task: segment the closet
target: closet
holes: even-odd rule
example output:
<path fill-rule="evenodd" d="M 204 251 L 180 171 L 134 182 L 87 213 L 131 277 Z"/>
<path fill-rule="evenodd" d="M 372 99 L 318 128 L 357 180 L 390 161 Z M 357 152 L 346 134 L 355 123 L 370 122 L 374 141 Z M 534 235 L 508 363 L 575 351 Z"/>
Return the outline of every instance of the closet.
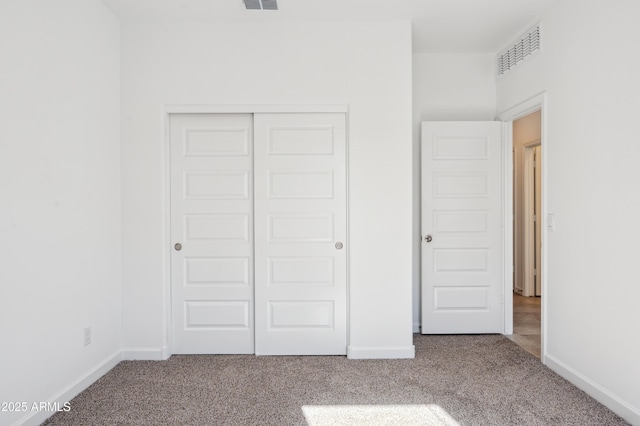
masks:
<path fill-rule="evenodd" d="M 169 117 L 172 352 L 176 354 L 225 354 L 294 355 L 346 354 L 347 249 L 346 118 L 344 113 L 180 114 Z"/>

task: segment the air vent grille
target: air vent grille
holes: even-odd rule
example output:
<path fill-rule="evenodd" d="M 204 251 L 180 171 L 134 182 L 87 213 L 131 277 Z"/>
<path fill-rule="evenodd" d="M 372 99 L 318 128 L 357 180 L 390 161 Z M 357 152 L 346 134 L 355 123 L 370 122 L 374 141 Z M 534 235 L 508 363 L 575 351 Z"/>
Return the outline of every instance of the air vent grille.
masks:
<path fill-rule="evenodd" d="M 251 10 L 278 10 L 277 0 L 243 0 L 246 9 Z"/>
<path fill-rule="evenodd" d="M 540 50 L 541 33 L 540 32 L 540 25 L 538 24 L 525 33 L 519 40 L 514 43 L 507 49 L 503 53 L 498 56 L 497 63 L 497 75 L 500 76 L 512 69 L 535 52 Z"/>

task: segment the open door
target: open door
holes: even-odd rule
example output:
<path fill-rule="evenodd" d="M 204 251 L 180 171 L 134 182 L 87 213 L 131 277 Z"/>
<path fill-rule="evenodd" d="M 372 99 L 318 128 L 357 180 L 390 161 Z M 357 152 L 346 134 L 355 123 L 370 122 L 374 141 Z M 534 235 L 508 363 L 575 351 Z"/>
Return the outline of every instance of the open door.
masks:
<path fill-rule="evenodd" d="M 422 126 L 422 334 L 500 333 L 504 331 L 503 281 L 504 277 L 503 260 L 504 256 L 503 219 L 501 128 L 501 122 L 424 122 Z"/>
<path fill-rule="evenodd" d="M 522 232 L 523 238 L 521 246 L 524 262 L 520 275 L 523 276 L 524 285 L 522 291 L 522 295 L 527 297 L 536 296 L 541 296 L 541 277 L 542 273 L 541 250 L 541 160 L 541 146 L 539 140 L 533 144 L 523 146 L 523 192 L 522 196 L 523 202 L 522 222 L 523 228 Z"/>
<path fill-rule="evenodd" d="M 541 145 L 538 145 L 535 149 L 535 176 L 534 181 L 535 203 L 536 226 L 535 231 L 535 266 L 536 270 L 535 281 L 535 296 L 542 296 L 542 285 L 541 281 L 542 273 L 542 193 L 542 158 Z"/>

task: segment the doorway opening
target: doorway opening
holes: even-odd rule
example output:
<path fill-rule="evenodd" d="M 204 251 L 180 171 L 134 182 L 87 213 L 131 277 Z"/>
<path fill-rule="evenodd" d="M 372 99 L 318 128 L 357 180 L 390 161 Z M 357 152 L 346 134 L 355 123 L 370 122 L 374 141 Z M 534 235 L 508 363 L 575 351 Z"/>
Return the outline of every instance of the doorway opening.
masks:
<path fill-rule="evenodd" d="M 509 336 L 512 340 L 537 357 L 541 358 L 541 300 L 543 296 L 542 281 L 542 198 L 542 111 L 538 110 L 513 121 L 512 133 L 513 147 L 513 210 L 514 214 L 513 233 L 513 334 Z"/>

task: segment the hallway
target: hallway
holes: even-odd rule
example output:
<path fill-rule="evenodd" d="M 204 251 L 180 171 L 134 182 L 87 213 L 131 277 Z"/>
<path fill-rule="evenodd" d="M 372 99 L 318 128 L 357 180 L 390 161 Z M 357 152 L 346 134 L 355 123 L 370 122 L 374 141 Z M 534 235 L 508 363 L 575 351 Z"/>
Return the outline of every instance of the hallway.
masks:
<path fill-rule="evenodd" d="M 512 335 L 505 335 L 507 337 L 538 358 L 541 358 L 541 297 L 524 297 L 518 294 L 514 293 L 513 298 L 513 311 L 514 315 L 513 320 L 514 330 Z"/>

